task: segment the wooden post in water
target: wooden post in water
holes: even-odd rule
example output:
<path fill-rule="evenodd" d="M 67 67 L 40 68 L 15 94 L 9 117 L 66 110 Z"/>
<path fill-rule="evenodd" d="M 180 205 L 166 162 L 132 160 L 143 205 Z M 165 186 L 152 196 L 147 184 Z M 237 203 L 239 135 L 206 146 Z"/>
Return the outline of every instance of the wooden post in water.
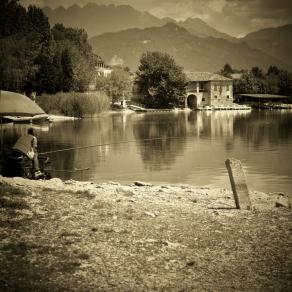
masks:
<path fill-rule="evenodd" d="M 237 210 L 238 209 L 244 209 L 249 210 L 251 209 L 251 205 L 248 188 L 247 185 L 245 176 L 240 160 L 234 159 L 227 159 L 225 163 L 225 164 L 227 168 L 233 193 L 234 198 Z"/>

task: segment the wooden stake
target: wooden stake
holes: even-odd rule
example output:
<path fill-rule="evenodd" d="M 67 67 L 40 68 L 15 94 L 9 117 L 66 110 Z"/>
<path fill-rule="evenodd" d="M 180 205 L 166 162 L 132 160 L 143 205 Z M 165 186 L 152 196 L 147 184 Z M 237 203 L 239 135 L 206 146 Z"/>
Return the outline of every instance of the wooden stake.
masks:
<path fill-rule="evenodd" d="M 248 188 L 247 185 L 245 176 L 240 160 L 232 159 L 227 159 L 225 163 L 226 166 L 228 171 L 229 176 L 235 202 L 237 210 L 238 209 L 242 209 L 249 210 L 251 209 L 251 205 Z"/>

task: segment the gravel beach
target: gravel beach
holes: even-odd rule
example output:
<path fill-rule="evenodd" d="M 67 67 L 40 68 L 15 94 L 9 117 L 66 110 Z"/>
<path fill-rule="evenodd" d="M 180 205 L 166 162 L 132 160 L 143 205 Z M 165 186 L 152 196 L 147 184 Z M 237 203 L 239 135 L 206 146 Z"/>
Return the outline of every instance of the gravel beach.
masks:
<path fill-rule="evenodd" d="M 19 178 L 5 178 L 0 175 L 0 229 L 1 233 L 0 254 L 0 264 L 1 270 L 0 291 L 212 291 L 292 291 L 292 242 L 291 205 L 288 197 L 283 194 L 273 193 L 268 194 L 252 191 L 250 194 L 253 208 L 249 211 L 237 210 L 230 190 L 184 185 L 157 185 L 141 182 L 134 182 L 130 185 L 122 185 L 117 182 L 111 182 L 96 184 L 90 182 L 64 181 L 55 178 L 47 181 L 36 181 Z"/>

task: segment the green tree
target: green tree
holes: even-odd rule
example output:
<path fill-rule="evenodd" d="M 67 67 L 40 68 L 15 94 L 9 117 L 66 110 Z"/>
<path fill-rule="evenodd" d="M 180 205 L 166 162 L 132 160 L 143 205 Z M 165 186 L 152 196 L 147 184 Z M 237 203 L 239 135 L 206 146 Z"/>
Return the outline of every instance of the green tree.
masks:
<path fill-rule="evenodd" d="M 27 20 L 26 9 L 19 4 L 19 0 L 1 0 L 0 3 L 0 38 L 7 37 L 13 35 L 22 34 L 24 30 L 25 31 L 27 30 L 28 24 Z"/>
<path fill-rule="evenodd" d="M 287 71 L 281 70 L 279 73 L 279 92 L 277 92 L 281 95 L 292 96 L 292 75 L 291 73 Z"/>
<path fill-rule="evenodd" d="M 146 106 L 157 108 L 170 108 L 174 106 L 180 106 L 184 100 L 186 80 L 185 74 L 183 72 L 181 67 L 177 65 L 172 57 L 166 53 L 156 52 L 148 52 L 143 54 L 140 60 L 140 64 L 137 72 L 136 73 L 136 83 L 141 100 Z"/>
<path fill-rule="evenodd" d="M 31 27 L 30 31 L 30 35 L 33 36 L 33 39 L 36 45 L 41 43 L 41 46 L 48 47 L 50 43 L 51 38 L 51 34 L 50 25 L 47 17 L 40 8 L 33 6 L 29 6 L 27 11 L 27 15 L 29 23 Z"/>
<path fill-rule="evenodd" d="M 278 74 L 274 74 L 270 72 L 270 73 L 268 72 L 266 76 L 267 93 L 274 94 L 278 94 L 279 92 L 279 85 L 280 79 Z"/>
<path fill-rule="evenodd" d="M 54 93 L 58 91 L 69 91 L 74 90 L 81 91 L 85 91 L 94 74 L 94 55 L 90 46 L 87 40 L 87 35 L 85 31 L 81 29 L 66 28 L 61 24 L 57 24 L 51 29 L 47 18 L 41 9 L 34 6 L 30 6 L 26 9 L 20 5 L 18 0 L 0 0 L 0 7 L 0 83 L 1 89 L 16 91 L 25 91 L 28 93 L 36 89 L 39 93 L 45 92 L 50 93 Z"/>
<path fill-rule="evenodd" d="M 277 75 L 278 75 L 280 71 L 278 67 L 276 66 L 269 66 L 267 73 L 267 75 L 272 75 L 270 74 Z"/>
<path fill-rule="evenodd" d="M 124 98 L 125 98 L 129 97 L 131 90 L 132 86 L 129 73 L 122 68 L 114 67 L 112 72 L 109 77 L 109 82 L 107 88 L 107 92 L 108 94 L 112 99 L 113 104 L 115 102 L 120 101 Z"/>
<path fill-rule="evenodd" d="M 38 94 L 40 94 L 44 92 L 51 93 L 51 94 L 56 92 L 56 84 L 57 86 L 56 73 L 55 66 L 54 66 L 52 58 L 49 54 L 45 53 L 41 54 L 40 54 L 36 60 L 37 65 L 38 64 L 39 68 L 36 74 L 36 83 L 35 81 L 36 86 L 36 90 Z"/>
<path fill-rule="evenodd" d="M 249 72 L 244 72 L 241 78 L 236 84 L 234 89 L 234 93 L 258 93 L 260 89 L 259 88 L 257 81 L 253 74 L 252 74 Z"/>
<path fill-rule="evenodd" d="M 58 50 L 63 52 L 63 54 L 66 49 L 67 59 L 70 58 L 71 70 L 73 75 L 72 76 L 74 86 L 74 90 L 82 92 L 86 90 L 90 82 L 93 78 L 95 71 L 95 62 L 96 56 L 92 52 L 91 48 L 87 41 L 87 35 L 85 31 L 81 29 L 66 28 L 63 24 L 56 24 L 52 29 L 52 35 Z M 66 86 L 67 77 L 64 75 L 64 85 Z M 65 88 L 66 92 L 69 88 Z"/>
<path fill-rule="evenodd" d="M 228 78 L 231 78 L 231 74 L 235 72 L 234 71 L 231 66 L 231 65 L 227 63 L 228 64 L 225 64 L 223 68 L 219 73 L 224 76 Z"/>
<path fill-rule="evenodd" d="M 260 67 L 254 66 L 256 67 L 252 67 L 250 71 L 250 74 L 256 78 L 264 78 L 264 74 L 262 70 L 263 69 L 258 68 Z"/>
<path fill-rule="evenodd" d="M 113 71 L 112 72 L 108 77 L 100 76 L 96 79 L 96 89 L 102 91 L 103 91 L 111 98 L 112 102 L 112 103 L 120 101 L 126 98 L 130 97 L 132 90 L 132 84 L 128 70 L 125 68 L 117 67 L 113 67 Z"/>
<path fill-rule="evenodd" d="M 73 68 L 71 57 L 68 49 L 65 49 L 62 53 L 61 57 L 61 61 L 63 72 L 63 91 L 66 92 L 72 91 L 74 89 Z"/>

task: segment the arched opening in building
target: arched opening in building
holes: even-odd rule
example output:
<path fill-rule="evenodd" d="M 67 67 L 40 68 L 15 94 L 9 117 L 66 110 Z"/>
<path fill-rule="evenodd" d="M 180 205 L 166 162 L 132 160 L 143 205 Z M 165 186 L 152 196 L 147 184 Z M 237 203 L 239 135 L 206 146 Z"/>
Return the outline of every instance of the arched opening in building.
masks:
<path fill-rule="evenodd" d="M 187 98 L 187 104 L 189 108 L 194 109 L 192 108 L 197 108 L 197 96 L 193 94 L 190 94 Z"/>

